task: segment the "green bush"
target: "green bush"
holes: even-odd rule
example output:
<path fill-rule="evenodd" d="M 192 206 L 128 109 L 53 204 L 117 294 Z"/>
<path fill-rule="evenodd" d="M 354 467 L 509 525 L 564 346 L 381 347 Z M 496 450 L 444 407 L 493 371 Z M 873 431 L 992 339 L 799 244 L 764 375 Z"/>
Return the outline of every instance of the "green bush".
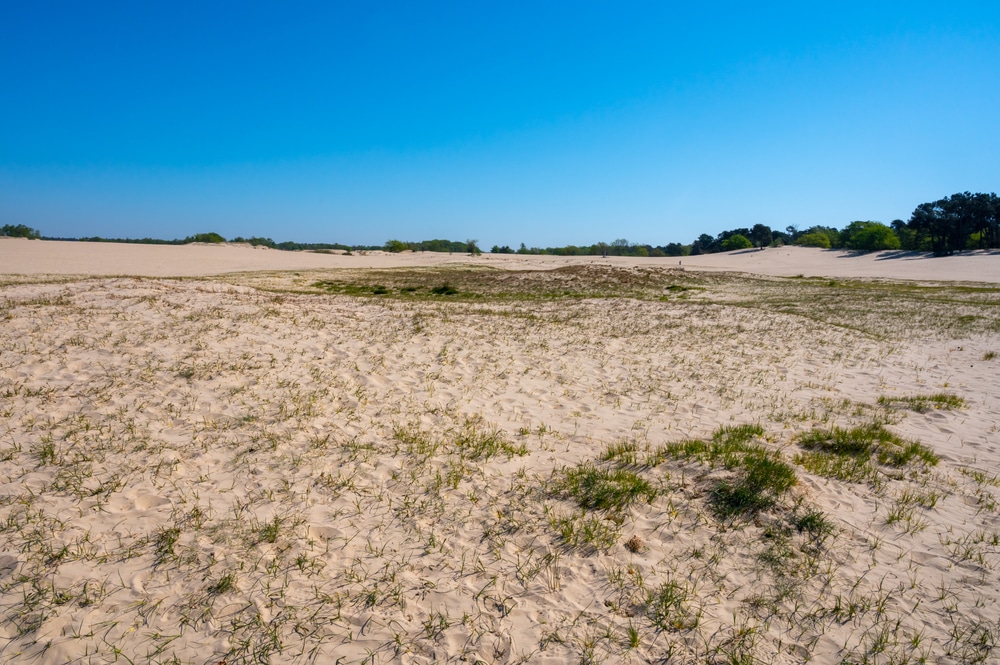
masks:
<path fill-rule="evenodd" d="M 202 243 L 223 243 L 227 240 L 221 235 L 214 232 L 207 233 L 202 233 L 189 236 L 183 240 L 183 244 L 193 243 L 197 242 Z"/>
<path fill-rule="evenodd" d="M 0 236 L 16 237 L 20 237 L 32 239 L 39 239 L 41 236 L 40 232 L 23 224 L 11 225 L 7 224 L 0 228 Z"/>
<path fill-rule="evenodd" d="M 726 239 L 721 244 L 722 251 L 729 251 L 752 248 L 753 244 L 747 237 L 741 234 L 735 234 Z"/>
<path fill-rule="evenodd" d="M 812 232 L 810 233 L 806 233 L 794 241 L 796 245 L 808 247 L 817 247 L 825 249 L 831 248 L 831 241 L 828 235 L 818 232 Z"/>

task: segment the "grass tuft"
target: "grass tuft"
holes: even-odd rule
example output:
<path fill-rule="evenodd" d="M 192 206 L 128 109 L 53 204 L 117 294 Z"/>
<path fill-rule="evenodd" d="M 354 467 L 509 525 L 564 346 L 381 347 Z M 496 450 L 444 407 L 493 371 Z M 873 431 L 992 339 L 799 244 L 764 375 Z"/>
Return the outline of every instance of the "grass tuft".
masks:
<path fill-rule="evenodd" d="M 908 409 L 920 413 L 924 413 L 934 409 L 948 410 L 965 408 L 966 404 L 965 400 L 959 396 L 947 393 L 936 393 L 936 394 L 899 397 L 880 396 L 878 400 L 879 404 L 887 408 Z"/>
<path fill-rule="evenodd" d="M 917 442 L 906 440 L 891 432 L 878 423 L 848 429 L 836 427 L 830 430 L 817 429 L 800 436 L 797 443 L 808 452 L 799 454 L 794 460 L 812 473 L 849 482 L 876 482 L 880 473 L 877 465 L 901 468 L 917 460 L 926 466 L 935 466 L 940 459 L 929 448 Z"/>
<path fill-rule="evenodd" d="M 571 497 L 585 510 L 623 511 L 641 500 L 648 503 L 653 501 L 657 495 L 657 491 L 649 482 L 632 471 L 622 468 L 602 469 L 588 463 L 566 471 L 564 478 L 558 485 L 558 489 Z"/>

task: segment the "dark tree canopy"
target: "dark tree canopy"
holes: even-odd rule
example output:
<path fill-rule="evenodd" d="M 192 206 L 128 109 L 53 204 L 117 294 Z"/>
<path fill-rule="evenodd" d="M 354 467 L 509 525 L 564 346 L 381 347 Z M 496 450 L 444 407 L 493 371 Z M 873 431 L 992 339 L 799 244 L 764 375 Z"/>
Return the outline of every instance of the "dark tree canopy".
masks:
<path fill-rule="evenodd" d="M 11 237 L 20 237 L 32 239 L 38 239 L 42 236 L 39 231 L 23 224 L 12 225 L 8 224 L 0 228 L 0 235 Z"/>
<path fill-rule="evenodd" d="M 938 255 L 946 255 L 966 249 L 1000 248 L 1000 228 L 997 221 L 1000 216 L 1000 199 L 993 193 L 988 194 L 963 192 L 932 202 L 923 203 L 917 206 L 906 225 L 912 233 L 907 235 L 907 249 L 929 249 Z"/>

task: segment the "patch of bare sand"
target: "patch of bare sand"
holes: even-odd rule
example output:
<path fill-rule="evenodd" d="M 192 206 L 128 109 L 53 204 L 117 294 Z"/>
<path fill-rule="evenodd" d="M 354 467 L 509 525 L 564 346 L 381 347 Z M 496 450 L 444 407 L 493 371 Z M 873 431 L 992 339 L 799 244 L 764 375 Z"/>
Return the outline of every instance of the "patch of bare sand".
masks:
<path fill-rule="evenodd" d="M 205 662 L 642 662 L 653 661 L 798 663 L 917 658 L 952 664 L 992 658 L 1000 632 L 1000 529 L 998 333 L 918 334 L 895 325 L 875 334 L 802 316 L 707 302 L 614 299 L 496 303 L 412 301 L 272 294 L 210 281 L 182 282 L 117 278 L 2 287 L 0 311 L 0 660 L 26 663 Z M 845 482 L 813 473 L 797 463 L 804 431 L 874 424 L 921 443 L 940 457 L 938 466 L 875 464 L 867 482 Z M 722 440 L 745 424 L 754 445 L 793 469 L 798 482 L 770 506 L 747 515 L 720 516 L 720 489 L 742 478 L 741 457 L 708 459 L 669 453 L 671 443 Z M 610 511 L 568 492 L 564 480 L 571 469 L 633 474 L 653 489 L 630 506 Z M 942 393 L 963 397 L 961 408 L 918 411 L 880 406 L 878 399 Z"/>

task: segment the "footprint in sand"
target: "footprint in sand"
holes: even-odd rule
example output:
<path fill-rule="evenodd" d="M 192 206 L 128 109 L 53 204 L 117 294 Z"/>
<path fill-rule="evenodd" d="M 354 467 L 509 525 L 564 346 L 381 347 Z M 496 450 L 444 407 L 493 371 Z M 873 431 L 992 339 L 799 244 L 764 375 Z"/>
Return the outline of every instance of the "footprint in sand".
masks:
<path fill-rule="evenodd" d="M 341 536 L 342 532 L 341 530 L 331 526 L 319 525 L 313 525 L 309 527 L 308 532 L 310 537 L 320 540 L 329 540 Z"/>
<path fill-rule="evenodd" d="M 171 503 L 168 498 L 148 494 L 138 496 L 135 500 L 135 509 L 143 511 Z"/>

